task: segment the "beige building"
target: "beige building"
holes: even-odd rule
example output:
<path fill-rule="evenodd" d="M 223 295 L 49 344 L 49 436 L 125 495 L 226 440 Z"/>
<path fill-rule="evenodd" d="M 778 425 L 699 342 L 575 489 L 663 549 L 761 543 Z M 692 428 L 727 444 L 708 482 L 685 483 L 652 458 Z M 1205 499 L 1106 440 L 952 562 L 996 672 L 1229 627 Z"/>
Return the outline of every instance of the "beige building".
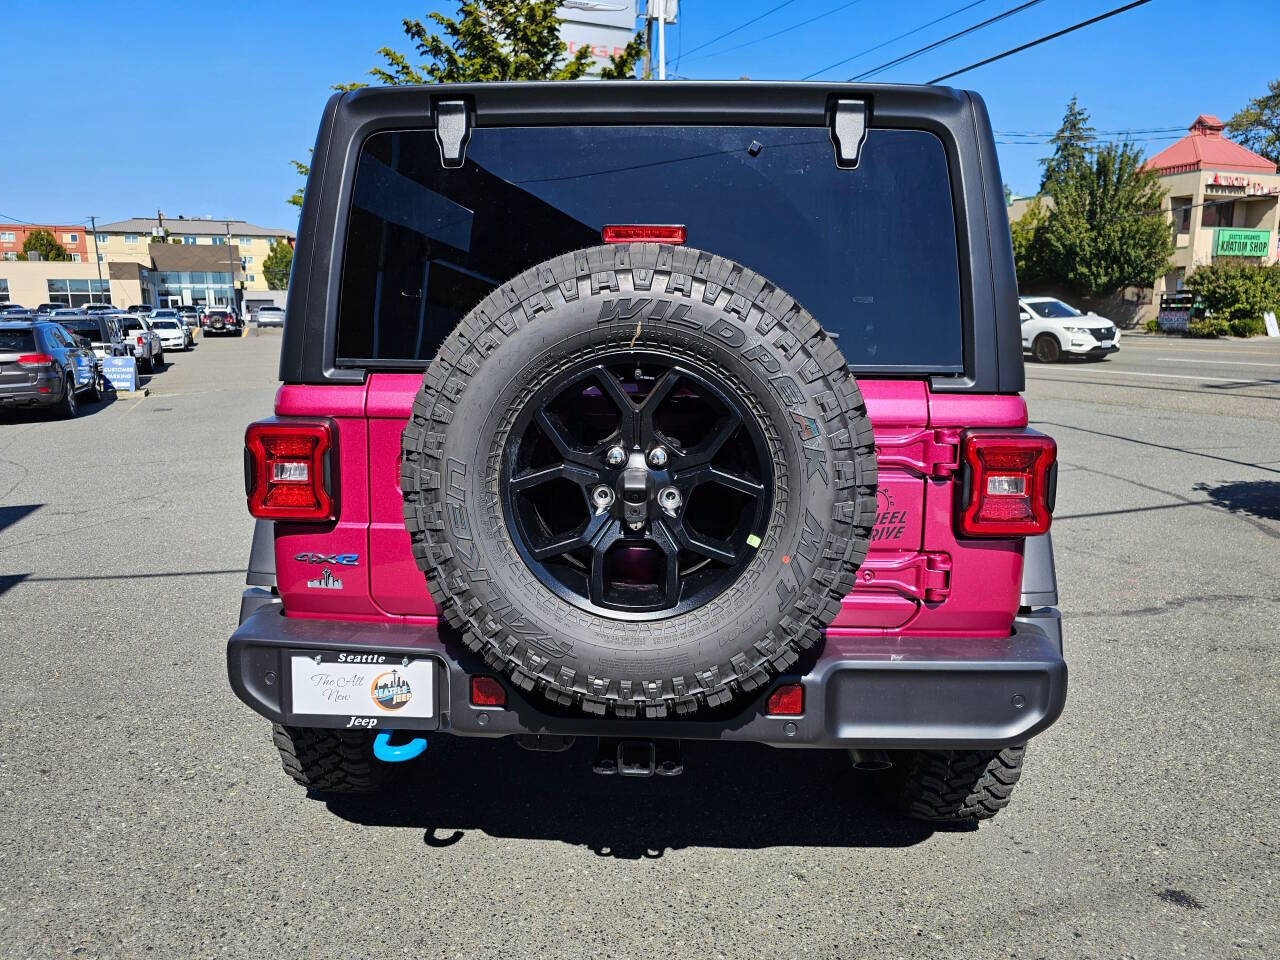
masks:
<path fill-rule="evenodd" d="M 260 227 L 242 220 L 167 218 L 136 218 L 98 225 L 89 236 L 91 260 L 98 259 L 104 262 L 133 262 L 149 266 L 153 262 L 150 245 L 161 243 L 176 246 L 234 248 L 239 264 L 236 277 L 237 289 L 247 292 L 269 290 L 262 266 L 274 241 L 284 241 L 292 246 L 296 240 L 295 233 L 281 228 Z"/>
<path fill-rule="evenodd" d="M 1147 166 L 1158 173 L 1167 195 L 1161 206 L 1170 219 L 1175 245 L 1174 268 L 1155 283 L 1155 295 L 1181 291 L 1186 277 L 1197 267 L 1226 258 L 1243 258 L 1258 263 L 1276 263 L 1280 230 L 1280 178 L 1275 164 L 1222 136 L 1223 122 L 1211 115 L 1198 116 L 1186 137 L 1147 160 Z"/>
<path fill-rule="evenodd" d="M 127 264 L 100 264 L 93 262 L 6 260 L 0 260 L 0 303 L 15 303 L 31 309 L 45 303 L 56 303 L 63 306 L 78 307 L 91 303 L 112 303 L 121 308 L 143 303 L 154 303 L 144 282 L 140 266 Z"/>

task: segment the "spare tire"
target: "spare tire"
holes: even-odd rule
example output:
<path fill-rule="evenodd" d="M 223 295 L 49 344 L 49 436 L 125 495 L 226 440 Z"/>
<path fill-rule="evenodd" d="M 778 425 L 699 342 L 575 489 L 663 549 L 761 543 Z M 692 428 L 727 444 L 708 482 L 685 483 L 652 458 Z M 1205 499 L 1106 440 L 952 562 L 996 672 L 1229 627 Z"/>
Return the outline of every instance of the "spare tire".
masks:
<path fill-rule="evenodd" d="M 760 688 L 819 642 L 852 585 L 867 548 L 876 505 L 876 468 L 871 427 L 859 389 L 834 341 L 797 302 L 760 275 L 730 260 L 687 247 L 632 243 L 587 249 L 549 260 L 501 285 L 476 306 L 447 338 L 426 373 L 403 436 L 402 490 L 411 545 L 442 618 L 460 630 L 464 642 L 524 690 L 594 715 L 662 717 L 720 705 Z"/>

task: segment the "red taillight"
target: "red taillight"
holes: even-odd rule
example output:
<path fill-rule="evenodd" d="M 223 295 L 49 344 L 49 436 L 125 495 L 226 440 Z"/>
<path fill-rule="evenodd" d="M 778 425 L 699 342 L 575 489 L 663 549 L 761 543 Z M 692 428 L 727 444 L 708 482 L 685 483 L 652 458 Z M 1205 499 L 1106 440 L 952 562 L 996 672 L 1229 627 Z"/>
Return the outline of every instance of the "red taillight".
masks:
<path fill-rule="evenodd" d="M 18 364 L 23 367 L 28 367 L 35 368 L 52 366 L 53 360 L 52 356 L 41 353 L 34 354 L 20 355 L 17 360 Z"/>
<path fill-rule="evenodd" d="M 337 505 L 329 467 L 335 437 L 331 423 L 324 420 L 269 420 L 251 424 L 246 432 L 246 483 L 249 513 L 259 518 L 305 521 L 330 521 L 337 518 Z"/>
<path fill-rule="evenodd" d="M 607 225 L 602 228 L 602 239 L 605 244 L 635 242 L 655 242 L 677 244 L 685 244 L 687 231 L 685 225 Z"/>
<path fill-rule="evenodd" d="M 506 703 L 506 691 L 496 677 L 484 675 L 470 677 L 470 701 L 473 706 L 489 706 L 504 707 Z"/>
<path fill-rule="evenodd" d="M 770 715 L 795 716 L 803 714 L 804 705 L 804 695 L 803 686 L 797 682 L 779 685 L 771 694 L 767 702 L 766 713 Z"/>
<path fill-rule="evenodd" d="M 963 503 L 958 518 L 959 534 L 975 537 L 1018 537 L 1043 534 L 1050 528 L 1054 493 L 1054 468 L 1056 460 L 1056 445 L 1052 438 L 1039 434 L 1000 435 L 974 432 L 963 435 L 961 460 L 965 467 L 966 480 Z"/>

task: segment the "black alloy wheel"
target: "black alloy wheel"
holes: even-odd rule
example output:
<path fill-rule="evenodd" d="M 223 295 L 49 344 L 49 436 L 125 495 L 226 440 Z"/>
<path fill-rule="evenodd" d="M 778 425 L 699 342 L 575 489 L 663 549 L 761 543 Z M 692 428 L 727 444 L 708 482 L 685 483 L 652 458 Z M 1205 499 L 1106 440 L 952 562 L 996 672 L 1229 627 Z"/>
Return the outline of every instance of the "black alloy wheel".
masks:
<path fill-rule="evenodd" d="M 516 549 L 539 580 L 561 598 L 584 610 L 613 619 L 642 619 L 686 613 L 719 596 L 738 577 L 762 541 L 772 504 L 773 479 L 766 441 L 757 421 L 717 376 L 687 360 L 655 353 L 631 353 L 589 359 L 557 376 L 532 397 L 516 420 L 504 450 L 502 484 L 504 512 Z"/>

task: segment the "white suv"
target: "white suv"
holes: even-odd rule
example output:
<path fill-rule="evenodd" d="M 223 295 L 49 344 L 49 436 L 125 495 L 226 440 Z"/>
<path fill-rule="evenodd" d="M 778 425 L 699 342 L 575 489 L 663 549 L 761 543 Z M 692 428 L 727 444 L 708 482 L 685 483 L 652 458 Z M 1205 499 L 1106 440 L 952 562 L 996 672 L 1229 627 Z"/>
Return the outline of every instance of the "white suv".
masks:
<path fill-rule="evenodd" d="M 1080 356 L 1090 359 L 1102 359 L 1119 350 L 1119 331 L 1114 323 L 1093 313 L 1084 314 L 1060 300 L 1049 297 L 1019 297 L 1022 343 L 1024 352 L 1029 352 L 1040 362 L 1050 363 L 1059 361 L 1064 354 Z"/>

